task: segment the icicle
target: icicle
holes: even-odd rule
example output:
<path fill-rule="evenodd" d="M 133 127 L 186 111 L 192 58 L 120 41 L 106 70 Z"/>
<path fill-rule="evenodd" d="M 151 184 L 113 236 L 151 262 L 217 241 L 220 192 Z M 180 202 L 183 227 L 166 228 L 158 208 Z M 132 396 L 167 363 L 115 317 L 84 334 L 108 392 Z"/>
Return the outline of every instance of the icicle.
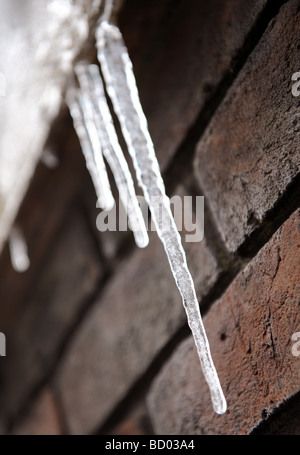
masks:
<path fill-rule="evenodd" d="M 101 151 L 101 147 L 98 136 L 91 114 L 91 110 L 88 99 L 81 94 L 79 89 L 74 86 L 69 87 L 66 96 L 66 101 L 69 107 L 71 115 L 73 119 L 74 126 L 80 141 L 83 153 L 84 153 L 87 168 L 91 176 L 93 182 L 100 207 L 104 210 L 111 210 L 114 205 L 114 200 L 111 192 L 107 174 Z"/>
<path fill-rule="evenodd" d="M 118 28 L 104 21 L 99 26 L 96 33 L 98 52 L 98 57 L 105 80 L 108 93 L 112 101 L 114 109 L 119 119 L 123 134 L 133 161 L 139 183 L 143 190 L 151 212 L 157 231 L 166 251 L 172 272 L 180 292 L 187 315 L 188 322 L 194 338 L 204 375 L 210 389 L 213 406 L 216 413 L 221 414 L 225 412 L 227 407 L 216 370 L 213 363 L 208 342 L 202 321 L 193 281 L 187 266 L 185 253 L 171 212 L 169 200 L 165 193 L 165 189 L 144 114 L 140 102 L 130 59 L 121 34 Z"/>
<path fill-rule="evenodd" d="M 126 160 L 121 149 L 107 102 L 101 77 L 97 66 L 81 63 L 76 66 L 75 70 L 82 90 L 88 95 L 91 101 L 93 112 L 93 118 L 99 137 L 102 146 L 103 154 L 113 173 L 123 205 L 128 216 L 131 228 L 133 232 L 137 246 L 142 247 L 147 246 L 149 240 L 142 213 L 137 200 L 135 192 L 134 185 Z"/>
<path fill-rule="evenodd" d="M 54 169 L 58 167 L 59 163 L 59 160 L 56 154 L 51 150 L 47 148 L 45 150 L 44 148 L 42 155 L 41 154 L 41 159 L 42 163 L 50 169 Z"/>
<path fill-rule="evenodd" d="M 30 261 L 28 256 L 27 247 L 26 243 L 20 229 L 14 226 L 11 230 L 9 238 L 9 245 L 11 258 L 11 262 L 14 270 L 21 273 L 27 271 L 30 265 Z"/>
<path fill-rule="evenodd" d="M 102 187 L 103 198 L 99 202 L 101 207 L 105 210 L 111 210 L 114 205 L 114 200 L 113 196 L 111 192 L 110 185 L 103 157 L 101 144 L 95 123 L 94 121 L 92 104 L 89 95 L 85 90 L 81 90 L 79 100 L 82 110 L 86 126 L 92 146 L 94 158 L 99 176 L 99 183 Z"/>

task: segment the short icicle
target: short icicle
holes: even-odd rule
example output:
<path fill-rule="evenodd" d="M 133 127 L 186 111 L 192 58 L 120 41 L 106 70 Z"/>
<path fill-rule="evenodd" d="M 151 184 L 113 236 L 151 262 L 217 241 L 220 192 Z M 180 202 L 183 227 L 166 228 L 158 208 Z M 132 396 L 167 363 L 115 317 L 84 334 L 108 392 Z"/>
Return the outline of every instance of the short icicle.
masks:
<path fill-rule="evenodd" d="M 98 52 L 98 57 L 106 84 L 107 91 L 119 120 L 123 134 L 135 168 L 139 184 L 142 188 L 153 218 L 159 236 L 164 246 L 176 284 L 180 292 L 187 315 L 188 322 L 194 338 L 204 375 L 210 389 L 213 407 L 216 413 L 221 414 L 226 411 L 227 405 L 211 355 L 207 338 L 201 317 L 193 281 L 187 265 L 185 253 L 170 208 L 170 202 L 167 196 L 147 124 L 140 102 L 131 62 L 121 34 L 117 27 L 103 20 L 99 26 L 96 33 Z"/>
<path fill-rule="evenodd" d="M 95 189 L 99 205 L 104 210 L 111 210 L 114 205 L 114 199 L 112 195 L 106 170 L 102 155 L 101 145 L 98 136 L 93 120 L 91 107 L 88 99 L 74 83 L 68 88 L 66 95 L 66 99 L 73 121 L 74 127 L 78 136 L 85 159 L 87 168 L 91 176 Z"/>
<path fill-rule="evenodd" d="M 30 261 L 28 255 L 27 245 L 23 235 L 19 227 L 13 226 L 10 233 L 9 240 L 9 246 L 11 258 L 11 262 L 14 270 L 20 273 L 27 271 L 30 265 Z"/>

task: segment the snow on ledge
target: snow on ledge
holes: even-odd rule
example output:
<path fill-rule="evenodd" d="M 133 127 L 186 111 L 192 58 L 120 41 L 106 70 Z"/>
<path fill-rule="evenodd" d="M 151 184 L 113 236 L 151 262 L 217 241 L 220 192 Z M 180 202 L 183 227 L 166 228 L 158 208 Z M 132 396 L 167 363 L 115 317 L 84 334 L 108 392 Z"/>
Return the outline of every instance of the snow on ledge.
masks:
<path fill-rule="evenodd" d="M 0 0 L 0 39 L 1 43 L 0 58 L 0 70 L 2 85 L 0 100 L 0 253 L 7 238 L 44 147 L 52 123 L 60 108 L 65 82 L 72 69 L 74 60 L 88 38 L 91 21 L 99 15 L 102 0 L 21 0 Z"/>

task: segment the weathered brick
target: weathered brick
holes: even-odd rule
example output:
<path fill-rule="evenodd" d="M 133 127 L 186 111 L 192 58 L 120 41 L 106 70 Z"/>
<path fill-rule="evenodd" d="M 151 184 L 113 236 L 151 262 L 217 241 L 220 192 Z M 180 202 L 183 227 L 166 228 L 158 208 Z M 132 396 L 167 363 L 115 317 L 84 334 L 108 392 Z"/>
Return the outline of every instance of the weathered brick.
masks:
<path fill-rule="evenodd" d="M 70 428 L 72 433 L 87 433 L 92 431 L 103 423 L 110 413 L 134 383 L 146 370 L 150 363 L 180 327 L 184 325 L 186 320 L 180 297 L 170 271 L 165 253 L 162 246 L 155 233 L 150 236 L 150 246 L 144 250 L 136 250 L 132 256 L 119 265 L 117 273 L 84 321 L 66 355 L 62 360 L 61 369 L 57 378 L 57 387 L 61 397 Z M 219 276 L 219 269 L 204 240 L 199 243 L 187 244 L 188 261 L 197 285 L 198 298 L 206 294 Z"/>
<path fill-rule="evenodd" d="M 195 165 L 195 170 L 204 193 L 209 199 L 212 211 L 224 240 L 231 251 L 235 251 L 258 226 L 299 171 L 300 158 L 299 99 L 293 96 L 291 90 L 292 86 L 291 77 L 294 72 L 299 70 L 300 49 L 298 35 L 300 15 L 300 4 L 298 0 L 294 0 L 287 3 L 272 21 L 235 81 L 199 143 Z"/>
<path fill-rule="evenodd" d="M 119 18 L 119 22 L 132 59 L 143 106 L 148 120 L 151 133 L 161 167 L 165 169 L 171 158 L 193 122 L 226 73 L 230 70 L 231 64 L 243 45 L 245 38 L 265 5 L 266 0 L 232 1 L 213 0 L 208 2 L 195 0 L 171 2 L 167 0 L 148 0 L 144 1 L 132 0 L 125 3 Z"/>
<path fill-rule="evenodd" d="M 299 279 L 299 231 L 300 211 L 298 210 L 283 225 L 257 255 L 236 278 L 221 298 L 214 304 L 205 317 L 204 321 L 213 356 L 228 403 L 228 412 L 221 416 L 213 414 L 208 389 L 201 372 L 198 358 L 191 337 L 183 342 L 156 378 L 149 395 L 148 403 L 152 422 L 157 433 L 172 434 L 246 434 L 285 400 L 299 391 L 300 377 L 300 357 L 293 357 L 291 336 L 300 329 L 299 298 L 300 294 Z"/>
<path fill-rule="evenodd" d="M 65 225 L 56 241 L 55 247 L 43 269 L 31 297 L 27 296 L 26 306 L 15 323 L 14 328 L 7 334 L 7 356 L 1 364 L 1 374 L 2 384 L 0 393 L 1 397 L 1 411 L 6 415 L 13 416 L 32 389 L 45 375 L 55 360 L 59 349 L 68 331 L 76 321 L 85 302 L 95 290 L 102 273 L 89 233 L 80 214 L 75 211 L 66 214 Z"/>
<path fill-rule="evenodd" d="M 285 402 L 270 416 L 265 415 L 266 420 L 261 423 L 250 433 L 256 435 L 300 435 L 300 391 L 297 394 L 293 396 Z"/>
<path fill-rule="evenodd" d="M 28 414 L 23 419 L 12 432 L 15 435 L 58 435 L 62 434 L 62 428 L 56 403 L 51 389 L 45 388 L 34 403 Z"/>

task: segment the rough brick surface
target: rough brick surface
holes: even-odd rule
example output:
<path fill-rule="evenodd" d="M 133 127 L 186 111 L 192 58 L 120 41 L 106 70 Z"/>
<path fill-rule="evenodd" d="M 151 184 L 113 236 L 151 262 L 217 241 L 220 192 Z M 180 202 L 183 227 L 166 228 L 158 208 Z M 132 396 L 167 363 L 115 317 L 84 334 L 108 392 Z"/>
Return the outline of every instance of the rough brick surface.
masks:
<path fill-rule="evenodd" d="M 59 390 L 72 433 L 89 433 L 101 424 L 126 393 L 130 387 L 145 371 L 153 359 L 174 334 L 186 321 L 181 299 L 170 271 L 165 253 L 162 246 L 155 233 L 150 236 L 150 246 L 144 250 L 135 251 L 132 257 L 119 266 L 117 274 L 88 316 L 84 321 L 62 363 L 62 367 L 57 380 Z M 217 279 L 219 273 L 219 269 L 206 244 L 204 240 L 197 244 L 189 244 L 188 257 L 190 266 L 198 284 L 197 290 L 199 298 L 205 294 Z"/>
<path fill-rule="evenodd" d="M 16 428 L 11 432 L 15 435 L 58 435 L 62 434 L 62 429 L 56 404 L 55 399 L 51 390 L 52 389 L 47 388 L 39 395 L 32 408 L 27 415 Z"/>
<path fill-rule="evenodd" d="M 67 225 L 62 231 L 47 265 L 46 269 L 38 282 L 31 298 L 27 298 L 27 304 L 11 332 L 7 334 L 7 356 L 1 365 L 2 385 L 0 393 L 1 397 L 1 412 L 13 415 L 31 390 L 45 374 L 56 358 L 57 352 L 68 331 L 76 320 L 80 311 L 87 299 L 95 289 L 102 272 L 99 266 L 97 254 L 95 253 L 87 230 L 80 216 L 77 212 L 65 214 Z"/>
<path fill-rule="evenodd" d="M 295 98 L 291 92 L 292 84 L 291 75 L 299 69 L 300 48 L 295 39 L 298 33 L 300 17 L 300 2 L 295 0 L 287 3 L 271 23 L 261 40 L 251 55 L 210 124 L 198 146 L 195 170 L 205 194 L 209 199 L 210 204 L 221 233 L 229 249 L 233 251 L 239 247 L 265 216 L 267 211 L 271 209 L 299 171 L 300 159 L 299 98 Z"/>
<path fill-rule="evenodd" d="M 300 391 L 297 394 L 293 396 L 279 407 L 268 419 L 266 414 L 265 417 L 267 419 L 260 423 L 251 433 L 255 435 L 300 435 Z"/>
<path fill-rule="evenodd" d="M 244 434 L 250 432 L 261 420 L 265 418 L 281 403 L 299 390 L 300 372 L 300 358 L 292 355 L 292 334 L 300 329 L 299 299 L 300 295 L 299 278 L 299 232 L 300 210 L 292 215 L 241 273 L 236 278 L 219 301 L 214 304 L 206 316 L 204 321 L 211 347 L 213 356 L 228 403 L 228 412 L 221 416 L 215 415 L 212 410 L 208 390 L 202 375 L 192 339 L 190 338 L 181 345 L 156 379 L 148 400 L 153 425 L 157 433 L 178 434 Z"/>
<path fill-rule="evenodd" d="M 265 5 L 266 0 L 250 1 L 231 1 L 214 0 L 209 2 L 196 0 L 170 2 L 166 0 L 127 1 L 119 19 L 122 31 L 132 59 L 143 106 L 147 117 L 161 167 L 165 168 L 176 149 L 207 100 L 230 67 L 232 61 L 242 46 L 246 36 Z"/>

